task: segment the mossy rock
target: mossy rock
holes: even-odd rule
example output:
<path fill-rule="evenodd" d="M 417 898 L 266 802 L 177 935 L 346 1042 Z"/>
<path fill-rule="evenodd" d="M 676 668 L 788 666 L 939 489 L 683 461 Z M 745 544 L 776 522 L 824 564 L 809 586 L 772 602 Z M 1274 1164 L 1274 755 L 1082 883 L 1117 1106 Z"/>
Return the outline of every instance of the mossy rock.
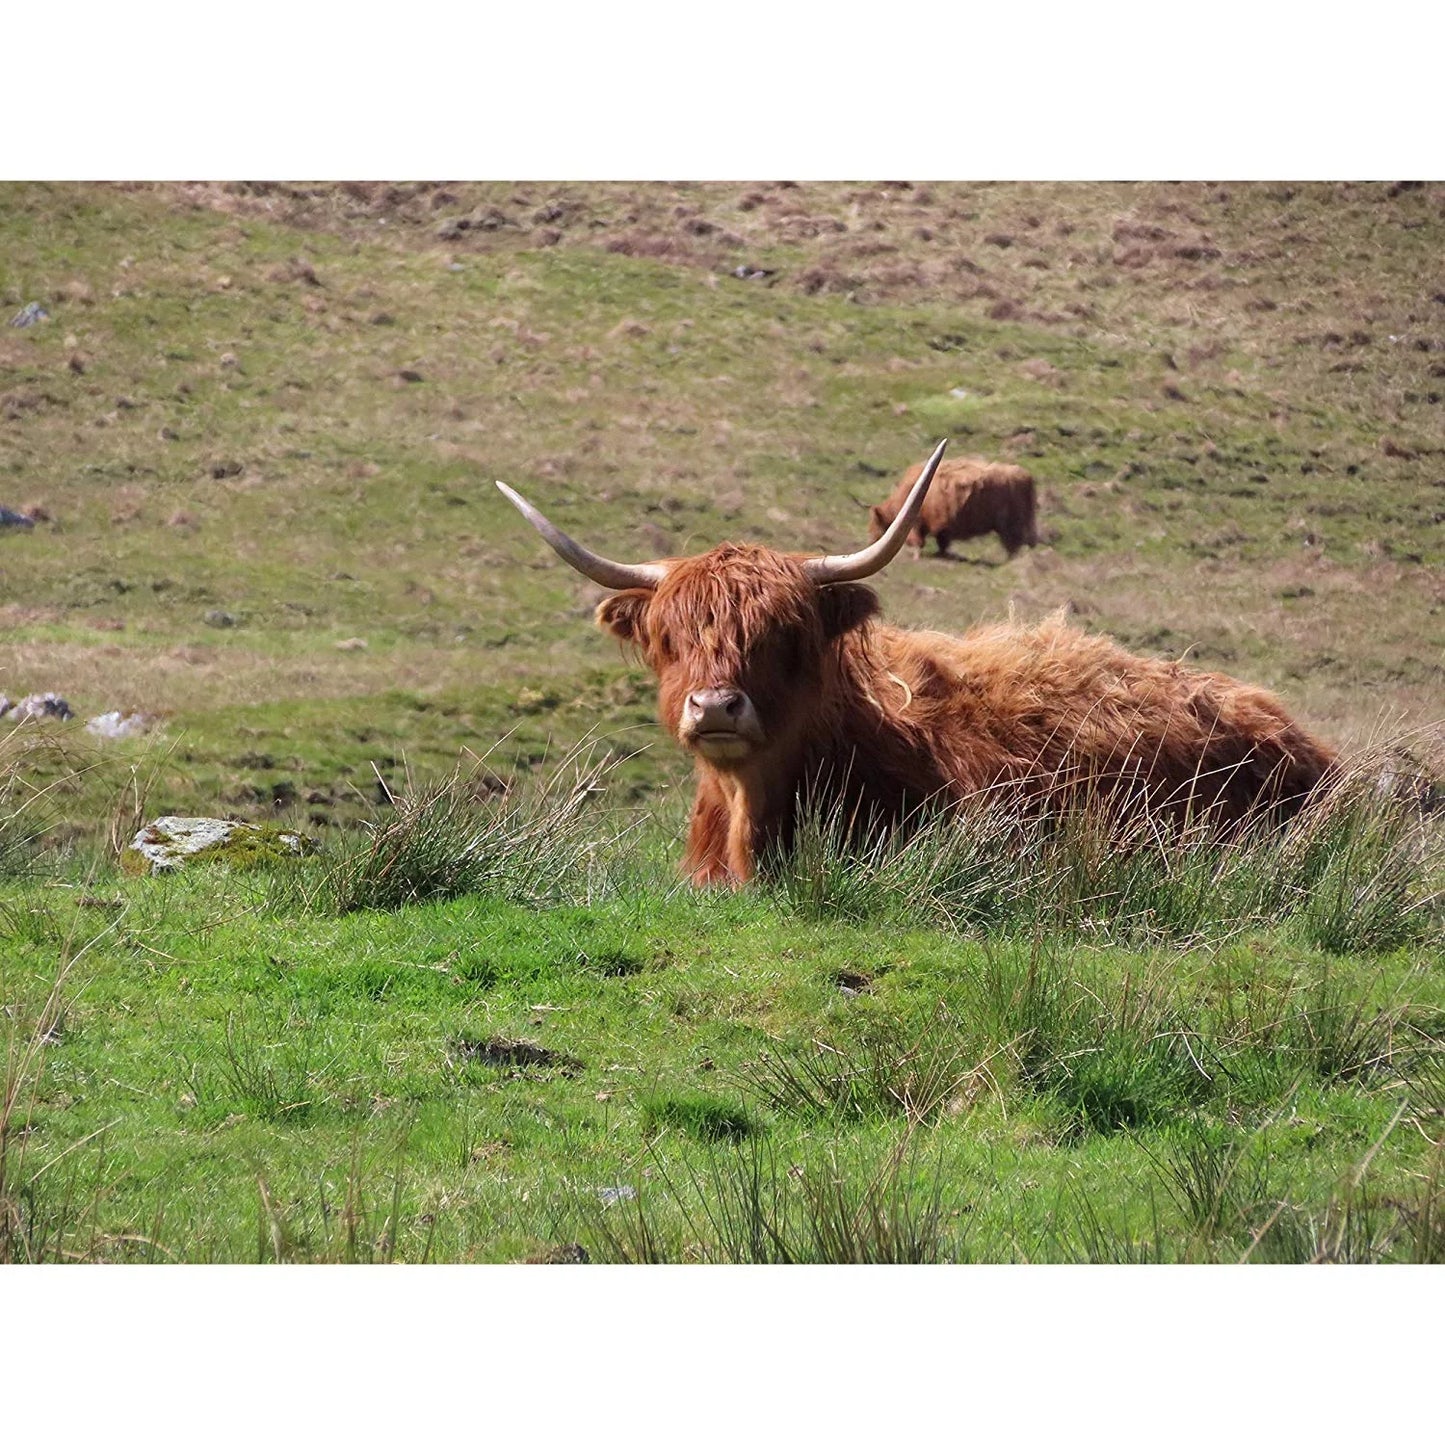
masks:
<path fill-rule="evenodd" d="M 121 856 L 122 869 L 136 875 L 169 873 L 191 862 L 222 863 L 237 871 L 289 861 L 316 850 L 316 842 L 296 832 L 273 825 L 203 817 L 164 816 L 144 826 Z"/>

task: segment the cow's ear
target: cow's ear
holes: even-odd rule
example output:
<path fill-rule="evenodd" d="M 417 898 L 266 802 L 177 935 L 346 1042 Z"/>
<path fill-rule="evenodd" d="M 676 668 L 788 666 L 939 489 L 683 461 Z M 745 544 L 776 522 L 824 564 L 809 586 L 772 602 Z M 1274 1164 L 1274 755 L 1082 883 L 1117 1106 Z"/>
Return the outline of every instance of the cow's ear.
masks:
<path fill-rule="evenodd" d="M 640 646 L 644 645 L 644 618 L 651 593 L 644 589 L 631 589 L 608 597 L 598 605 L 595 614 L 597 625 L 624 642 Z"/>
<path fill-rule="evenodd" d="M 852 583 L 840 583 L 823 587 L 819 594 L 819 603 L 826 635 L 832 640 L 861 625 L 879 613 L 879 603 L 876 593 L 869 587 Z"/>

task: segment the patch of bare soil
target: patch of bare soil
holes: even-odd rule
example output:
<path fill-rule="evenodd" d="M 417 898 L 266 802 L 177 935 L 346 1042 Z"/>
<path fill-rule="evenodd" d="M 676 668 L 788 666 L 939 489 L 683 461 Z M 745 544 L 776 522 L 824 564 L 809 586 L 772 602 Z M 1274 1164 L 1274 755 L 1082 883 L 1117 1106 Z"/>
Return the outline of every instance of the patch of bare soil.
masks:
<path fill-rule="evenodd" d="M 453 1057 L 461 1061 L 474 1062 L 516 1073 L 539 1071 L 549 1072 L 556 1071 L 572 1077 L 585 1067 L 581 1060 L 525 1039 L 511 1039 L 499 1036 L 483 1041 L 461 1038 L 452 1041 Z"/>

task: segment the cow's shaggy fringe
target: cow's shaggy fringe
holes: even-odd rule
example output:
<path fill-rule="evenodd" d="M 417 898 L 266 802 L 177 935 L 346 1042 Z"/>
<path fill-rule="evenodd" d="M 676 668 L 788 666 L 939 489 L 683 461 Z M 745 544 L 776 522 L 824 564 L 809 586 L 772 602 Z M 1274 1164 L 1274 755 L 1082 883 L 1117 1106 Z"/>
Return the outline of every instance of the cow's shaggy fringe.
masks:
<path fill-rule="evenodd" d="M 1207 815 L 1178 825 L 1145 811 L 1121 813 L 1105 799 L 1089 799 L 1054 815 L 1013 787 L 996 788 L 956 805 L 918 812 L 901 830 L 868 826 L 867 820 L 803 803 L 791 849 L 765 859 L 764 875 L 784 905 L 806 916 L 976 931 L 1079 934 L 1116 942 L 1214 938 L 1286 922 L 1302 941 L 1331 953 L 1383 953 L 1439 933 L 1445 896 L 1445 820 L 1432 812 L 1429 790 L 1399 787 L 1376 759 L 1366 759 L 1340 774 L 1302 815 L 1284 827 L 1263 816 L 1223 835 Z"/>
<path fill-rule="evenodd" d="M 585 746 L 570 753 L 538 783 L 524 782 L 499 792 L 479 787 L 476 774 L 459 771 L 429 786 L 409 783 L 404 793 L 391 795 L 392 811 L 334 856 L 308 888 L 308 903 L 322 910 L 341 913 L 392 908 L 480 893 L 526 903 L 589 902 L 606 887 L 622 830 L 598 835 L 599 810 L 593 805 L 613 761 L 595 760 Z"/>

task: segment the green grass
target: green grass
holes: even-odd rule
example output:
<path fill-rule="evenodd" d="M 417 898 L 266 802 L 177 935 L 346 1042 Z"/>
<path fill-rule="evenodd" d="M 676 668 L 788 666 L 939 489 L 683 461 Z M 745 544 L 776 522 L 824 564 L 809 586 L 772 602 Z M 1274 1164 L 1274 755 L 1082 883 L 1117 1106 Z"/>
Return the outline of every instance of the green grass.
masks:
<path fill-rule="evenodd" d="M 153 1260 L 1440 1260 L 1442 1041 L 1440 820 L 1414 780 L 1439 771 L 1444 632 L 1438 603 L 1441 189 L 1376 186 L 485 185 L 454 186 L 6 186 L 0 213 L 0 302 L 44 302 L 50 321 L 0 336 L 0 504 L 37 509 L 35 529 L 0 536 L 0 692 L 62 691 L 79 720 L 0 734 L 0 1258 Z M 793 853 L 742 893 L 693 895 L 675 873 L 689 793 L 685 764 L 655 724 L 652 680 L 590 625 L 597 592 L 558 563 L 493 491 L 500 476 L 603 552 L 629 558 L 693 552 L 727 538 L 834 551 L 861 540 L 863 511 L 946 432 L 957 450 L 1019 459 L 1039 477 L 1046 544 L 1005 563 L 990 540 L 949 563 L 898 561 L 876 583 L 890 622 L 947 629 L 1064 607 L 1131 647 L 1268 685 L 1355 764 L 1332 804 L 1286 836 L 1124 833 L 1093 816 L 1046 829 L 997 804 L 862 843 L 812 815 Z M 118 850 L 158 813 L 222 813 L 303 830 L 321 846 L 296 865 L 126 878 Z M 80 721 L 115 707 L 155 714 L 147 737 L 103 744 Z M 732 279 L 742 261 L 777 272 L 767 285 Z M 503 216 L 440 238 L 443 221 Z"/>
<path fill-rule="evenodd" d="M 932 1260 L 1130 1258 L 1434 1257 L 1438 1252 L 1439 1056 L 1445 1029 L 1438 898 L 1420 905 L 1425 927 L 1411 949 L 1326 952 L 1294 927 L 1310 897 L 1269 918 L 1208 918 L 1186 938 L 1099 935 L 1016 889 L 1028 925 L 1014 932 L 966 918 L 907 917 L 907 894 L 864 916 L 826 917 L 778 883 L 712 896 L 680 889 L 662 858 L 663 823 L 643 817 L 609 843 L 610 869 L 553 870 L 544 891 L 525 847 L 507 851 L 456 891 L 455 854 L 517 819 L 512 801 L 462 796 L 455 785 L 343 850 L 260 871 L 198 866 L 176 877 L 133 878 L 100 861 L 83 871 L 41 861 L 43 882 L 11 881 L 0 904 L 7 1061 L 3 1243 L 9 1258 L 525 1259 L 581 1248 L 593 1259 Z M 418 863 L 413 838 L 384 844 L 384 827 L 425 833 L 433 851 Z M 400 856 L 414 864 L 403 890 L 376 861 Z"/>

